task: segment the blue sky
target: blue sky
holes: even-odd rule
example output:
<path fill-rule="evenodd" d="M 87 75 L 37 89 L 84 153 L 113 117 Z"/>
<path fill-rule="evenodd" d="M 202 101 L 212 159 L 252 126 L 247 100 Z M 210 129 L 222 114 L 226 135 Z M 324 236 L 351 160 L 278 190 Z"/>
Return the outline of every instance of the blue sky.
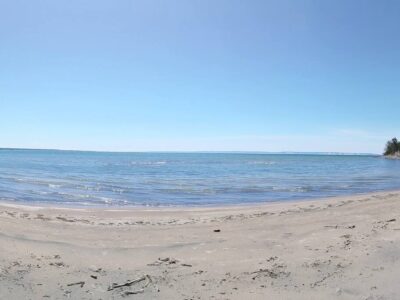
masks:
<path fill-rule="evenodd" d="M 123 1 L 29 1 L 7 0 L 0 2 L 0 147 L 17 147 L 128 151 L 205 151 L 306 151 L 381 152 L 386 140 L 400 133 L 400 1 L 234 1 Z"/>

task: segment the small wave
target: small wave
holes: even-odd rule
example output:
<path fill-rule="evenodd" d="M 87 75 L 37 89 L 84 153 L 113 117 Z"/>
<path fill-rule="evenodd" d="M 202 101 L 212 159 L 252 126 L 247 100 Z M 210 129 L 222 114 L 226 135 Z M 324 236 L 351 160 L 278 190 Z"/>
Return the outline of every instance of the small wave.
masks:
<path fill-rule="evenodd" d="M 257 165 L 274 165 L 278 162 L 274 161 L 251 161 L 246 164 Z"/>
<path fill-rule="evenodd" d="M 265 189 L 258 187 L 246 187 L 248 188 L 243 188 L 238 191 L 241 193 L 262 193 L 266 191 Z"/>
<path fill-rule="evenodd" d="M 165 161 L 152 161 L 148 162 L 138 161 L 131 161 L 130 164 L 133 165 L 138 165 L 142 166 L 140 165 L 147 166 L 159 166 L 167 164 L 167 162 Z"/>
<path fill-rule="evenodd" d="M 163 188 L 155 189 L 159 192 L 165 194 L 181 195 L 185 194 L 194 195 L 200 195 L 198 196 L 205 195 L 211 195 L 216 194 L 216 190 L 215 190 L 211 188 L 202 189 L 198 188 L 182 187 L 178 187 L 180 188 Z"/>
<path fill-rule="evenodd" d="M 46 186 L 50 188 L 59 188 L 64 187 L 64 183 L 54 181 L 44 180 L 40 180 L 29 178 L 12 178 L 13 181 L 19 183 L 31 184 L 33 185 Z"/>
<path fill-rule="evenodd" d="M 310 192 L 314 190 L 312 187 L 308 186 L 296 186 L 292 187 L 272 187 L 272 190 L 276 192 L 290 192 L 303 193 Z"/>

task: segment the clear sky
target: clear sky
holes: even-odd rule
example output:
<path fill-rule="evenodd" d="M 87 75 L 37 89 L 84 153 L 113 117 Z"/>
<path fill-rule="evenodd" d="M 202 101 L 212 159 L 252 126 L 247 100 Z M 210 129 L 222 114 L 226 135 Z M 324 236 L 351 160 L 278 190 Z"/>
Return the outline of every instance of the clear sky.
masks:
<path fill-rule="evenodd" d="M 160 151 L 226 150 L 239 151 L 309 151 L 382 152 L 385 141 L 400 132 L 400 1 L 337 0 L 333 1 L 272 1 L 214 0 L 150 1 L 59 0 L 37 1 L 2 0 L 0 4 L 0 147 L 15 147 L 139 151 L 151 150 Z"/>

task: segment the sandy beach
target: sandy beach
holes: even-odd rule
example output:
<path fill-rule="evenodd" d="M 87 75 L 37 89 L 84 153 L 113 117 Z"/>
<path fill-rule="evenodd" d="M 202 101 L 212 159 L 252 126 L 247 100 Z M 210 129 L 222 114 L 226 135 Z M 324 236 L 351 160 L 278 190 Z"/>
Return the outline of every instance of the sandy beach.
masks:
<path fill-rule="evenodd" d="M 71 209 L 51 207 L 31 207 L 5 203 L 0 205 L 0 299 L 242 299 L 400 299 L 400 251 L 400 191 L 308 201 L 242 207 L 167 209 Z"/>

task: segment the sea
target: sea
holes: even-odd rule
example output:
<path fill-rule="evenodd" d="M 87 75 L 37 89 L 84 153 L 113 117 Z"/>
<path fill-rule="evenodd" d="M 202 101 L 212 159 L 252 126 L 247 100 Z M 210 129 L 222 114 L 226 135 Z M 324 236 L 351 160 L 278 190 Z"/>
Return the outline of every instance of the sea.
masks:
<path fill-rule="evenodd" d="M 389 160 L 376 155 L 354 155 L 309 153 L 293 154 L 247 153 L 126 153 L 38 150 L 30 150 L 2 149 L 0 153 L 0 201 L 25 204 L 45 204 L 67 206 L 123 207 L 133 206 L 137 207 L 210 206 L 250 204 L 321 198 L 400 189 L 400 160 Z"/>

